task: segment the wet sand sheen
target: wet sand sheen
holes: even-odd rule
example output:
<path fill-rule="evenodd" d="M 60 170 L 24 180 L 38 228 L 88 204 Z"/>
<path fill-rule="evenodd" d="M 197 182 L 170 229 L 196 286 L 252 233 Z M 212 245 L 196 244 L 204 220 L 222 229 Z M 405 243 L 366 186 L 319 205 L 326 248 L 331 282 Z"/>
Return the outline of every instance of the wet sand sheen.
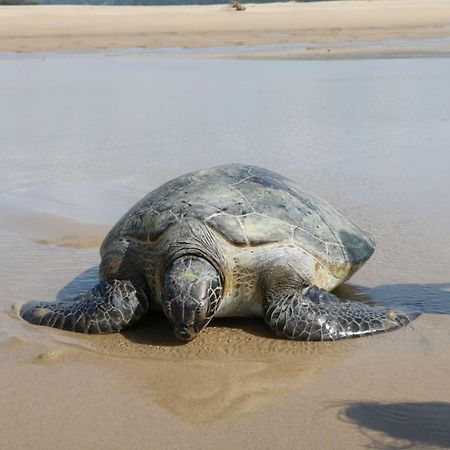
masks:
<path fill-rule="evenodd" d="M 36 93 L 27 99 L 27 111 L 37 111 L 25 134 L 20 134 L 22 115 L 10 118 L 20 110 L 20 98 L 12 88 L 0 107 L 0 116 L 9 125 L 0 142 L 5 163 L 0 168 L 2 186 L 18 209 L 13 211 L 10 203 L 1 202 L 0 237 L 0 373 L 2 377 L 0 435 L 5 448 L 124 448 L 237 448 L 347 448 L 415 446 L 419 448 L 443 448 L 450 446 L 448 374 L 450 370 L 449 251 L 448 209 L 442 208 L 442 192 L 448 189 L 448 153 L 442 150 L 448 139 L 448 105 L 432 89 L 444 91 L 449 67 L 444 61 L 391 63 L 387 72 L 382 62 L 339 65 L 283 65 L 284 83 L 273 88 L 274 63 L 160 63 L 115 61 L 102 68 L 97 61 L 64 61 L 44 66 L 13 60 L 21 70 L 39 67 L 34 83 L 46 94 L 49 118 L 57 125 L 44 141 L 39 133 L 49 130 L 42 122 L 42 103 Z M 194 341 L 183 346 L 174 340 L 163 316 L 150 317 L 119 335 L 84 336 L 27 324 L 18 318 L 19 305 L 28 300 L 62 297 L 88 289 L 95 283 L 99 258 L 96 243 L 126 208 L 154 186 L 197 165 L 213 165 L 238 159 L 245 149 L 249 162 L 267 166 L 295 179 L 333 204 L 376 237 L 379 246 L 371 261 L 338 294 L 374 303 L 422 305 L 426 312 L 406 329 L 371 338 L 330 343 L 301 343 L 275 339 L 260 320 L 217 320 Z M 170 75 L 174 68 L 186 86 L 179 92 Z M 166 107 L 174 117 L 170 135 L 164 125 Z M 376 101 L 384 90 L 390 92 L 392 102 Z M 247 126 L 232 127 L 226 118 L 234 117 Z M 357 85 L 365 97 L 348 96 Z M 69 103 L 74 112 L 65 116 L 59 114 Z M 348 101 L 358 113 L 348 117 Z M 121 127 L 123 111 L 127 111 L 127 127 Z M 4 86 L 15 85 L 3 72 Z M 213 76 L 215 89 L 210 89 L 206 78 Z M 261 106 L 271 101 L 271 115 Z M 182 97 L 187 85 L 193 97 Z M 55 172 L 45 178 L 50 162 Z M 108 103 L 115 91 L 115 109 Z M 136 68 L 146 76 L 136 80 Z M 223 116 L 213 109 L 222 104 Z M 321 88 L 309 94 L 316 82 Z M 78 197 L 75 191 L 92 192 Z M 275 158 L 273 148 L 283 149 Z M 421 91 L 431 95 L 410 96 Z"/>
<path fill-rule="evenodd" d="M 95 224 L 80 223 L 64 217 L 45 213 L 35 213 L 24 211 L 7 211 L 3 210 L 3 214 L 0 220 L 0 227 L 7 230 L 20 234 L 40 244 L 74 248 L 86 248 L 99 247 L 110 227 L 105 225 Z"/>
<path fill-rule="evenodd" d="M 289 448 L 299 440 L 306 445 L 341 448 L 359 448 L 372 440 L 386 446 L 409 443 L 408 438 L 416 436 L 418 443 L 447 445 L 449 436 L 445 419 L 448 415 L 448 400 L 440 385 L 432 382 L 448 371 L 450 359 L 447 351 L 450 337 L 444 330 L 450 325 L 448 317 L 424 316 L 414 324 L 414 328 L 373 338 L 335 343 L 286 343 L 265 334 L 262 327 L 240 323 L 224 324 L 208 329 L 199 339 L 189 344 L 173 347 L 163 321 L 151 320 L 122 335 L 74 336 L 59 331 L 42 329 L 20 338 L 1 342 L 12 354 L 13 363 L 6 364 L 2 371 L 7 381 L 3 396 L 7 398 L 19 388 L 22 393 L 16 400 L 10 417 L 23 417 L 24 411 L 28 420 L 39 421 L 44 404 L 47 412 L 46 427 L 59 427 L 66 421 L 73 424 L 54 436 L 33 432 L 34 442 L 40 447 L 71 442 L 86 445 L 95 436 L 97 445 L 110 445 L 108 430 L 120 425 L 126 428 L 115 439 L 114 448 L 127 445 L 138 447 L 148 440 L 170 448 L 188 439 L 187 448 L 206 448 L 215 443 L 228 449 L 230 436 L 234 436 L 233 445 L 237 442 L 257 448 L 267 444 Z M 398 435 L 391 436 L 392 423 L 405 422 L 397 426 Z M 28 431 L 20 434 L 19 442 L 25 443 L 30 436 Z M 7 428 L 3 438 L 17 440 Z M 416 424 L 414 431 L 407 425 L 413 417 Z M 154 332 L 146 328 L 153 325 L 159 328 Z M 386 411 L 384 415 L 374 416 L 376 411 Z M 437 398 L 443 404 L 432 407 Z M 416 379 L 429 381 L 418 385 Z M 366 391 L 370 379 L 370 394 Z M 71 407 L 62 409 L 61 403 Z M 34 401 L 29 406 L 29 395 Z M 163 430 L 171 430 L 167 436 Z"/>
<path fill-rule="evenodd" d="M 96 445 L 110 447 L 111 428 L 125 427 L 115 439 L 114 449 L 123 446 L 139 447 L 150 440 L 168 448 L 188 440 L 184 448 L 207 448 L 214 444 L 229 449 L 229 440 L 256 448 L 266 445 L 290 448 L 300 441 L 304 445 L 340 448 L 358 448 L 371 442 L 389 446 L 408 444 L 413 437 L 419 444 L 446 446 L 449 438 L 447 425 L 449 399 L 444 388 L 450 361 L 448 352 L 450 320 L 448 316 L 424 315 L 406 329 L 372 338 L 331 343 L 301 343 L 275 339 L 259 320 L 218 320 L 192 342 L 184 346 L 175 341 L 165 319 L 161 316 L 151 317 L 121 334 L 86 336 L 25 324 L 18 317 L 20 302 L 0 314 L 2 371 L 5 388 L 1 395 L 4 404 L 14 396 L 14 404 L 1 419 L 5 426 L 2 438 L 21 447 L 32 441 L 36 448 L 58 445 L 74 448 L 80 445 L 87 446 L 95 438 Z M 47 246 L 36 244 L 18 236 L 2 234 L 2 242 L 15 253 L 9 270 L 14 271 L 25 256 Z M 76 253 L 88 251 L 56 247 L 40 262 L 49 266 L 62 258 L 69 265 L 47 274 L 50 281 L 56 273 L 79 272 L 76 267 L 69 267 L 70 259 L 77 261 Z M 11 289 L 14 298 L 25 300 L 47 289 L 35 283 L 38 273 L 27 275 L 29 284 Z M 53 295 L 64 296 L 68 290 L 79 291 L 93 283 L 96 266 Z M 43 407 L 46 412 L 46 430 L 54 428 L 61 430 L 57 435 L 38 432 L 35 427 L 41 422 Z M 35 424 L 18 435 L 11 421 L 20 418 Z M 94 261 L 96 252 L 89 250 L 88 260 Z M 55 279 L 52 290 L 61 287 Z M 441 405 L 434 404 L 439 398 Z"/>

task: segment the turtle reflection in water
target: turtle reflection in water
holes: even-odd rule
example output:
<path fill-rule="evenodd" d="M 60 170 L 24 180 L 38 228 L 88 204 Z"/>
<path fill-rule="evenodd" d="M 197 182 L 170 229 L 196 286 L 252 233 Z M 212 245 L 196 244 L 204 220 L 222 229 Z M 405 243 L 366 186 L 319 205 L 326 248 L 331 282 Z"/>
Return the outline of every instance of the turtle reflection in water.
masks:
<path fill-rule="evenodd" d="M 369 236 L 322 200 L 303 191 L 293 182 L 271 171 L 258 167 L 235 164 L 197 171 L 172 180 L 147 195 L 125 214 L 107 235 L 101 247 L 100 281 L 91 291 L 74 297 L 50 302 L 28 302 L 21 308 L 21 316 L 31 323 L 86 333 L 100 333 L 120 331 L 134 323 L 151 310 L 162 310 L 172 324 L 176 337 L 185 341 L 193 339 L 214 317 L 235 316 L 262 317 L 273 332 L 280 337 L 301 340 L 331 340 L 368 335 L 397 328 L 408 324 L 417 314 L 409 315 L 389 309 L 373 308 L 357 302 L 342 301 L 328 292 L 346 280 L 367 261 L 374 251 L 374 242 Z"/>

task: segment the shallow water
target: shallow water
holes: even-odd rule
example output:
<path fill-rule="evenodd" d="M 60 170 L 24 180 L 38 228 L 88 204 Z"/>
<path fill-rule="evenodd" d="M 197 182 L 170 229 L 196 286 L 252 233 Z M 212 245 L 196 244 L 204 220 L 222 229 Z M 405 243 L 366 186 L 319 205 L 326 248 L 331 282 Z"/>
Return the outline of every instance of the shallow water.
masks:
<path fill-rule="evenodd" d="M 24 447 L 32 441 L 38 448 L 61 443 L 67 448 L 111 445 L 150 448 L 232 446 L 229 440 L 249 446 L 361 448 L 442 447 L 450 446 L 449 424 L 450 320 L 450 149 L 449 60 L 306 61 L 160 60 L 124 56 L 119 59 L 76 55 L 43 58 L 0 58 L 0 325 L 0 373 L 6 387 L 0 395 L 1 402 L 8 405 L 0 415 L 0 434 L 4 442 Z M 259 320 L 218 320 L 189 345 L 176 344 L 162 317 L 149 318 L 121 335 L 85 336 L 25 324 L 16 314 L 21 302 L 31 299 L 60 297 L 84 290 L 95 283 L 99 244 L 107 230 L 134 201 L 166 180 L 190 170 L 229 162 L 245 162 L 268 167 L 299 182 L 305 189 L 319 194 L 372 234 L 379 246 L 365 267 L 336 292 L 341 296 L 376 304 L 422 309 L 425 313 L 408 328 L 387 335 L 336 343 L 299 343 L 274 339 Z M 55 438 L 38 425 L 44 410 L 48 429 L 62 430 Z M 122 431 L 112 445 L 107 433 L 120 426 Z M 23 433 L 22 423 L 31 424 Z"/>

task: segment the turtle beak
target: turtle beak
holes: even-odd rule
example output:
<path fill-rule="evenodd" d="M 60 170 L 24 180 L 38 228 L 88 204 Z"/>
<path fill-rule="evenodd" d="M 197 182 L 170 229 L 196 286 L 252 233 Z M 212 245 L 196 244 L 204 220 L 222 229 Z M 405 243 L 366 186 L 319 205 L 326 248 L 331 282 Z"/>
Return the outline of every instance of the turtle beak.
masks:
<path fill-rule="evenodd" d="M 176 337 L 183 341 L 189 341 L 196 337 L 199 332 L 203 327 L 202 325 L 204 321 L 203 314 L 203 309 L 199 310 L 199 303 L 190 298 L 186 300 L 179 297 L 167 302 L 163 306 L 163 311 L 172 324 L 174 331 Z"/>
<path fill-rule="evenodd" d="M 197 336 L 197 332 L 195 330 L 193 326 L 183 326 L 175 329 L 175 334 L 177 338 L 183 341 L 189 341 L 193 339 Z"/>

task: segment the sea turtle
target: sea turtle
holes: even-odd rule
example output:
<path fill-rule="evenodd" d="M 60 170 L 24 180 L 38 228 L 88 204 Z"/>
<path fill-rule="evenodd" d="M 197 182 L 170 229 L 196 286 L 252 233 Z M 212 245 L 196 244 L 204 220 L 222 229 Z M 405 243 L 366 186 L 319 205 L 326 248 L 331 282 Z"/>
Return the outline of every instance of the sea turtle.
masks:
<path fill-rule="evenodd" d="M 98 284 L 88 292 L 71 298 L 49 302 L 28 302 L 21 309 L 20 315 L 29 322 L 84 333 L 99 333 L 120 331 L 134 323 L 150 310 L 162 310 L 172 324 L 176 336 L 182 340 L 192 340 L 214 317 L 235 316 L 262 317 L 276 335 L 290 339 L 307 340 L 331 340 L 368 335 L 397 328 L 410 322 L 415 316 L 384 308 L 374 308 L 358 302 L 342 301 L 328 292 L 346 280 L 365 263 L 374 251 L 374 242 L 371 237 L 318 197 L 305 193 L 297 184 L 269 170 L 249 165 L 233 164 L 198 171 L 173 179 L 147 195 L 128 211 L 109 232 L 101 246 L 101 260 Z"/>

